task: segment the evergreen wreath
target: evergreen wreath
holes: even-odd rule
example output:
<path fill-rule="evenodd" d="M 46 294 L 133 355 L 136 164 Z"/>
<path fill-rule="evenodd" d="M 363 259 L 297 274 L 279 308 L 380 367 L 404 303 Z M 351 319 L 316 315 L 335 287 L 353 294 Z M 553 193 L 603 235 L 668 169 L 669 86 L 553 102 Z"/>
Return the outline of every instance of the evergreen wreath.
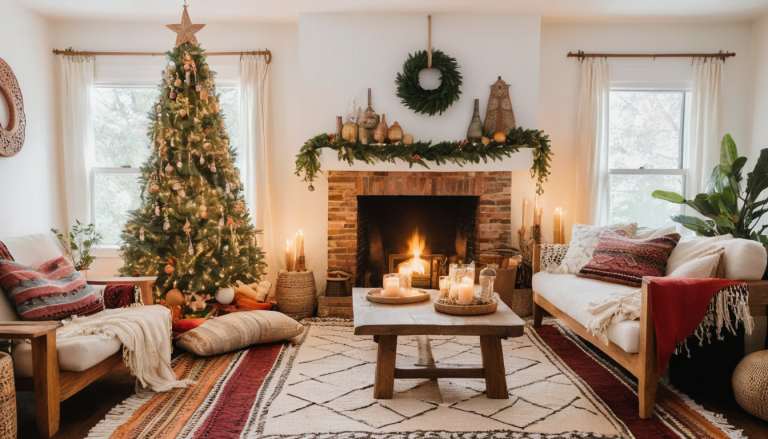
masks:
<path fill-rule="evenodd" d="M 403 71 L 397 75 L 396 81 L 397 87 L 397 96 L 401 98 L 404 105 L 417 113 L 428 114 L 433 117 L 436 113 L 440 114 L 459 99 L 462 76 L 458 71 L 458 65 L 456 59 L 436 49 L 432 54 L 432 67 L 437 68 L 441 74 L 441 83 L 439 87 L 431 90 L 427 90 L 420 86 L 419 75 L 421 70 L 428 68 L 428 51 L 418 51 L 408 57 L 403 66 Z"/>
<path fill-rule="evenodd" d="M 501 160 L 517 152 L 522 148 L 533 148 L 533 162 L 530 170 L 532 178 L 537 178 L 537 194 L 543 194 L 543 184 L 547 182 L 552 154 L 549 137 L 540 130 L 517 128 L 509 131 L 506 143 L 498 143 L 492 140 L 488 144 L 478 143 L 471 143 L 466 140 L 458 141 L 445 141 L 434 144 L 430 142 L 416 142 L 410 145 L 400 144 L 363 144 L 359 142 L 351 142 L 338 138 L 331 134 L 321 134 L 307 141 L 297 156 L 295 174 L 300 177 L 303 172 L 304 176 L 302 181 L 311 183 L 309 189 L 313 190 L 312 183 L 321 171 L 319 157 L 323 148 L 328 148 L 337 152 L 339 161 L 344 160 L 351 166 L 357 161 L 373 164 L 380 162 L 396 163 L 398 159 L 407 163 L 411 169 L 415 163 L 429 169 L 428 161 L 440 166 L 449 162 L 462 166 L 467 163 L 487 163 L 488 159 Z"/>

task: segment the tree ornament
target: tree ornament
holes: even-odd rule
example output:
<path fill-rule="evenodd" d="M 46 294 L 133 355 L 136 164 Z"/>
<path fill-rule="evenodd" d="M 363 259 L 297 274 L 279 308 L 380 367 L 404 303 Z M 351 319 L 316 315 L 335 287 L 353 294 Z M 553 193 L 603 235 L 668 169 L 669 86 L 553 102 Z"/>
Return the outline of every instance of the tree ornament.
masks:
<path fill-rule="evenodd" d="M 184 304 L 184 296 L 180 290 L 174 288 L 166 293 L 165 300 L 166 304 L 170 306 L 180 306 Z"/>
<path fill-rule="evenodd" d="M 195 87 L 196 92 L 201 92 L 202 90 L 202 86 L 199 84 L 198 83 Z"/>
<path fill-rule="evenodd" d="M 201 207 L 200 205 L 199 211 L 200 217 L 203 219 L 207 219 L 209 216 L 208 212 L 208 208 L 206 205 L 202 205 Z"/>
<path fill-rule="evenodd" d="M 204 131 L 204 132 L 207 136 L 210 132 L 210 129 L 209 128 L 205 128 Z"/>
<path fill-rule="evenodd" d="M 177 93 L 175 91 L 171 91 L 169 95 L 170 99 L 175 100 L 177 97 Z"/>
<path fill-rule="evenodd" d="M 161 206 L 157 205 L 155 207 L 155 216 L 160 216 L 160 207 Z"/>
<path fill-rule="evenodd" d="M 166 173 L 171 173 L 173 171 L 173 167 L 170 163 L 166 165 L 165 170 Z"/>
<path fill-rule="evenodd" d="M 164 267 L 164 272 L 169 275 L 175 272 L 175 267 L 174 266 L 169 264 Z"/>
<path fill-rule="evenodd" d="M 140 241 L 143 242 L 145 241 L 145 230 L 143 226 L 140 230 L 139 237 Z"/>
<path fill-rule="evenodd" d="M 164 231 L 168 231 L 169 230 L 171 226 L 168 216 L 166 214 L 164 221 L 163 229 Z"/>
<path fill-rule="evenodd" d="M 201 154 L 199 162 L 201 166 L 202 165 L 205 163 L 205 160 L 203 156 Z"/>
<path fill-rule="evenodd" d="M 228 136 L 229 133 L 228 130 L 224 129 L 222 132 L 223 137 L 224 136 Z"/>
<path fill-rule="evenodd" d="M 186 193 L 185 190 L 181 189 L 183 190 L 178 191 L 178 194 L 180 198 L 184 198 L 186 197 Z"/>
<path fill-rule="evenodd" d="M 222 288 L 217 291 L 215 298 L 218 302 L 224 305 L 230 304 L 234 300 L 235 292 L 232 288 Z"/>
<path fill-rule="evenodd" d="M 160 189 L 158 185 L 152 185 L 149 190 L 150 194 L 154 195 L 158 193 Z"/>
<path fill-rule="evenodd" d="M 210 167 L 211 172 L 215 173 L 217 172 L 217 168 L 216 168 L 215 164 L 216 163 L 212 164 L 211 169 Z"/>
<path fill-rule="evenodd" d="M 401 102 L 407 107 L 418 113 L 431 115 L 441 114 L 454 103 L 459 100 L 460 90 L 462 83 L 462 76 L 458 71 L 458 64 L 456 60 L 439 50 L 432 52 L 432 67 L 438 69 L 441 75 L 441 84 L 437 89 L 426 90 L 419 84 L 419 71 L 428 68 L 428 51 L 418 51 L 408 57 L 403 66 L 403 71 L 397 74 L 396 82 L 397 88 L 397 96 L 401 98 Z"/>
<path fill-rule="evenodd" d="M 177 77 L 175 81 L 174 82 L 174 86 L 176 87 L 180 87 L 182 85 L 182 81 L 181 80 L 178 76 L 178 72 L 177 74 Z"/>
<path fill-rule="evenodd" d="M 232 217 L 228 217 L 227 220 L 226 224 L 228 225 L 232 225 L 233 223 L 234 222 Z"/>
<path fill-rule="evenodd" d="M 183 227 L 183 229 L 185 232 L 189 232 L 191 229 L 191 225 L 189 221 L 187 219 Z"/>
<path fill-rule="evenodd" d="M 180 168 L 182 168 L 183 164 L 181 161 L 178 161 L 177 163 L 177 167 Z"/>
<path fill-rule="evenodd" d="M 177 37 L 175 47 L 177 47 L 184 43 L 188 42 L 196 46 L 200 46 L 195 36 L 195 33 L 202 29 L 206 24 L 192 24 L 187 9 L 187 5 L 185 4 L 180 24 L 172 24 L 166 25 L 168 28 L 177 33 Z"/>
<path fill-rule="evenodd" d="M 157 113 L 160 114 L 162 113 L 162 108 L 159 104 L 156 108 Z"/>
<path fill-rule="evenodd" d="M 504 132 L 499 131 L 494 134 L 494 142 L 499 143 L 505 143 L 507 139 L 506 134 L 505 136 Z"/>
<path fill-rule="evenodd" d="M 222 249 L 223 252 L 225 253 L 229 251 L 229 245 L 224 245 Z"/>
<path fill-rule="evenodd" d="M 212 145 L 210 144 L 212 143 L 205 142 L 207 143 L 203 143 L 205 144 L 203 145 L 205 149 L 210 149 Z"/>
<path fill-rule="evenodd" d="M 187 115 L 187 111 L 184 109 L 180 109 L 179 112 L 179 116 L 183 118 L 185 118 Z"/>
<path fill-rule="evenodd" d="M 225 225 L 225 221 L 223 217 L 219 220 L 218 224 L 220 228 L 224 226 Z"/>

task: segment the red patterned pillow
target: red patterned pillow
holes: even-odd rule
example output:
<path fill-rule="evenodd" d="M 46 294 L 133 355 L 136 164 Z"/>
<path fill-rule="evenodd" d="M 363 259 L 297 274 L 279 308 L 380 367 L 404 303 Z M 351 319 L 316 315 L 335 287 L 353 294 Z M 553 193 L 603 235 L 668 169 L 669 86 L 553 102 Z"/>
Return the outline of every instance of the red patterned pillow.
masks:
<path fill-rule="evenodd" d="M 60 319 L 71 315 L 89 311 L 100 302 L 92 287 L 85 282 L 67 259 L 62 256 L 44 264 L 36 270 L 14 261 L 0 259 L 0 285 L 17 308 L 17 312 L 23 320 L 37 320 Z"/>
<path fill-rule="evenodd" d="M 601 236 L 591 261 L 581 269 L 577 276 L 596 279 L 604 281 L 639 287 L 644 276 L 664 276 L 668 257 L 676 246 L 681 237 L 677 232 L 654 238 L 643 240 L 630 239 L 625 232 L 607 230 Z"/>

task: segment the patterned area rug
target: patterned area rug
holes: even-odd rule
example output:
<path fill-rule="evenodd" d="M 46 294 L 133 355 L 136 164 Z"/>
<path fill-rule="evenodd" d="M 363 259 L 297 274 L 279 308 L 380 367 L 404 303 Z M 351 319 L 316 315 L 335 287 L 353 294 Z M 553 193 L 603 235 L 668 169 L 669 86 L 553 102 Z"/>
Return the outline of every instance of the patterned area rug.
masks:
<path fill-rule="evenodd" d="M 559 326 L 546 326 L 535 331 L 527 327 L 525 336 L 502 341 L 510 400 L 487 400 L 483 379 L 396 380 L 393 400 L 375 400 L 372 395 L 377 345 L 368 337 L 355 336 L 350 323 L 315 320 L 295 344 L 259 346 L 246 351 L 205 359 L 185 354 L 176 359 L 173 366 L 179 376 L 198 380 L 197 387 L 160 394 L 147 393 L 133 396 L 117 407 L 89 433 L 91 438 L 352 438 L 441 438 L 445 437 L 542 438 L 667 438 L 740 437 L 719 418 L 698 414 L 673 392 L 662 387 L 656 416 L 652 421 L 637 418 L 637 401 L 632 382 L 599 358 L 593 357 L 568 330 Z M 439 364 L 480 365 L 481 361 L 478 337 L 431 337 L 433 353 Z M 418 357 L 416 341 L 407 336 L 398 339 L 398 365 L 413 365 Z"/>

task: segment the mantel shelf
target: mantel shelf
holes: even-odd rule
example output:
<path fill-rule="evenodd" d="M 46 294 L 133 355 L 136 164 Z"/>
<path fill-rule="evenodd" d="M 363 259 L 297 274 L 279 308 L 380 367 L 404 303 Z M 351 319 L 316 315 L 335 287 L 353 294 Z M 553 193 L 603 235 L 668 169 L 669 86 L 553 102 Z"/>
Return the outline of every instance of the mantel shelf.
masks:
<path fill-rule="evenodd" d="M 322 171 L 365 171 L 400 172 L 487 172 L 530 170 L 533 158 L 532 149 L 528 148 L 521 148 L 519 152 L 515 153 L 510 157 L 495 161 L 489 159 L 487 163 L 469 164 L 462 166 L 451 163 L 440 165 L 431 164 L 429 169 L 416 164 L 411 169 L 406 162 L 366 164 L 362 162 L 355 162 L 352 167 L 345 161 L 339 161 L 337 155 L 331 151 L 324 151 L 319 158 Z"/>

